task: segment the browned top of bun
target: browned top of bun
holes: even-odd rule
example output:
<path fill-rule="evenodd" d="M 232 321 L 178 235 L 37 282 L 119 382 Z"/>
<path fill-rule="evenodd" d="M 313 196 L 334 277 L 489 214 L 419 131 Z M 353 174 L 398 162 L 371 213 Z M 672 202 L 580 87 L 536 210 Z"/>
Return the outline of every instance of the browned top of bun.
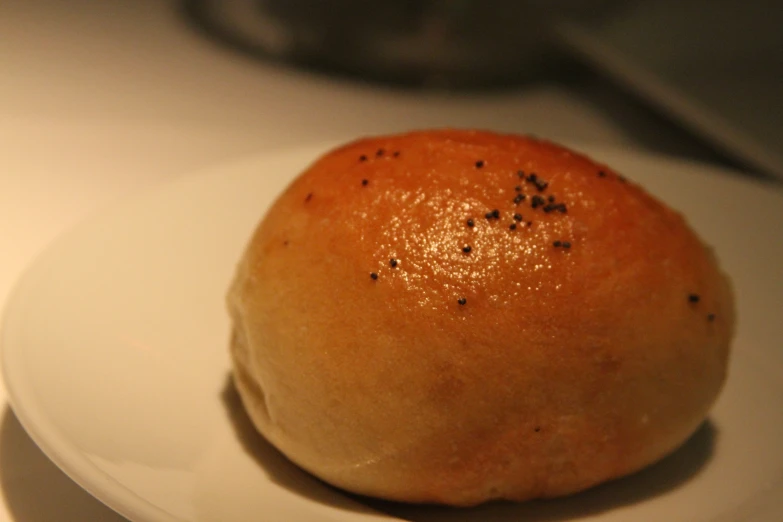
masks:
<path fill-rule="evenodd" d="M 360 293 L 373 292 L 382 296 L 390 311 L 418 309 L 436 313 L 440 320 L 462 324 L 466 316 L 475 316 L 469 327 L 517 323 L 534 308 L 536 316 L 571 329 L 575 322 L 627 311 L 624 301 L 642 299 L 681 309 L 684 328 L 696 319 L 705 333 L 709 327 L 706 314 L 719 312 L 714 296 L 702 292 L 713 271 L 703 245 L 685 224 L 681 215 L 663 205 L 605 165 L 551 143 L 530 138 L 475 131 L 444 130 L 416 132 L 400 136 L 362 139 L 334 150 L 311 166 L 284 195 L 262 230 L 273 230 L 273 237 L 256 246 L 266 252 L 306 240 L 309 252 L 320 251 L 324 257 L 310 261 L 310 269 L 318 272 L 320 264 L 338 262 L 355 274 L 350 283 Z M 570 303 L 593 304 L 590 293 L 616 292 L 616 298 L 600 302 L 608 309 L 595 316 Z M 689 294 L 699 294 L 699 306 L 688 301 Z M 300 219 L 308 219 L 305 229 L 296 226 Z M 325 286 L 346 281 L 319 281 Z M 379 275 L 376 282 L 370 282 L 370 272 Z M 335 297 L 347 290 L 335 287 Z M 497 217 L 485 217 L 497 209 Z"/>
<path fill-rule="evenodd" d="M 235 357 L 242 373 L 265 386 L 264 405 L 254 418 L 263 433 L 296 462 L 331 482 L 355 491 L 398 499 L 469 504 L 496 497 L 518 499 L 565 494 L 636 470 L 670 451 L 694 430 L 716 397 L 724 378 L 733 318 L 730 289 L 711 254 L 679 215 L 607 166 L 543 140 L 478 131 L 440 130 L 358 140 L 325 154 L 296 179 L 274 205 L 252 239 L 230 297 L 236 325 Z"/>

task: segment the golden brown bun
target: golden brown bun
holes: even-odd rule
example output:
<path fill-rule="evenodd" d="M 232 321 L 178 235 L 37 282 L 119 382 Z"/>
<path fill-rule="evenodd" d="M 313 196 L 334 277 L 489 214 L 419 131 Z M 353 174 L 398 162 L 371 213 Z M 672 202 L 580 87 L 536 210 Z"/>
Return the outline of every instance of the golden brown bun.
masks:
<path fill-rule="evenodd" d="M 475 131 L 438 130 L 359 140 L 328 153 L 304 172 L 278 199 L 256 231 L 241 262 L 228 301 L 235 326 L 232 347 L 236 383 L 250 416 L 261 433 L 291 460 L 327 482 L 356 493 L 403 501 L 470 505 L 497 498 L 516 500 L 566 495 L 635 471 L 669 454 L 699 426 L 723 385 L 734 318 L 731 289 L 712 255 L 680 216 L 605 166 L 554 144 L 529 138 Z"/>

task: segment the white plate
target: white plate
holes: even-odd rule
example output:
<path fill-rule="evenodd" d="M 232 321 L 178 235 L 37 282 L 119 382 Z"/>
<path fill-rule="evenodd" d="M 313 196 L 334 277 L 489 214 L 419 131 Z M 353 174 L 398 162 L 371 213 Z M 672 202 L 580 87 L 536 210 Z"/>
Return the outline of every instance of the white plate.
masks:
<path fill-rule="evenodd" d="M 706 240 L 712 244 L 736 284 L 740 321 L 729 382 L 708 423 L 679 452 L 642 473 L 567 499 L 518 505 L 500 504 L 467 510 L 397 506 L 351 498 L 319 482 L 294 467 L 255 435 L 228 384 L 227 346 L 229 326 L 223 303 L 224 293 L 246 239 L 270 201 L 324 147 L 253 158 L 170 184 L 101 213 L 58 240 L 36 261 L 19 283 L 7 308 L 2 338 L 5 377 L 14 410 L 32 437 L 55 463 L 96 497 L 133 521 L 229 522 L 246 520 L 300 522 L 393 520 L 395 515 L 417 521 L 599 520 L 604 521 L 766 521 L 783 519 L 783 250 L 780 229 L 783 218 L 783 196 L 776 188 L 754 184 L 712 168 L 614 151 L 590 150 L 684 212 Z"/>

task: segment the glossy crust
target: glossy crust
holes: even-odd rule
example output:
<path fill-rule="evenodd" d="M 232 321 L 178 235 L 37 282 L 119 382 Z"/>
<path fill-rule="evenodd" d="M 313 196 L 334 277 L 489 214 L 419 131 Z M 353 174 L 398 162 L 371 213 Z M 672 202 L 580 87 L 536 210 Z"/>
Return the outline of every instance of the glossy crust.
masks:
<path fill-rule="evenodd" d="M 236 383 L 250 416 L 262 434 L 293 461 L 329 483 L 356 493 L 403 501 L 471 505 L 497 498 L 519 500 L 566 495 L 643 468 L 671 452 L 699 426 L 723 386 L 734 319 L 731 289 L 712 255 L 678 214 L 605 166 L 554 144 L 529 138 L 476 131 L 437 130 L 359 140 L 326 154 L 296 179 L 268 212 L 249 244 L 228 297 L 234 328 L 232 347 Z"/>

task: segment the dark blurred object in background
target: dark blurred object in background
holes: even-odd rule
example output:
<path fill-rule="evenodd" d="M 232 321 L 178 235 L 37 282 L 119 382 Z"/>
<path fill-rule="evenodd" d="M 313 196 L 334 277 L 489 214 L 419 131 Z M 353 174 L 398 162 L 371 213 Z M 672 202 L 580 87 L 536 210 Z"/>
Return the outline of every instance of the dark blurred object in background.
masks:
<path fill-rule="evenodd" d="M 560 43 L 589 66 L 608 75 L 679 124 L 707 141 L 719 150 L 729 153 L 753 170 L 771 174 L 783 181 L 783 3 L 778 0 L 626 0 L 620 7 L 602 16 L 559 25 Z"/>
<path fill-rule="evenodd" d="M 457 90 L 514 87 L 540 81 L 573 82 L 586 69 L 610 78 L 626 94 L 633 95 L 678 128 L 691 133 L 722 156 L 731 158 L 750 170 L 783 177 L 783 2 L 771 0 L 518 0 L 180 0 L 188 22 L 215 41 L 255 58 L 387 85 Z"/>
<path fill-rule="evenodd" d="M 184 6 L 188 17 L 209 34 L 227 44 L 258 56 L 276 59 L 313 69 L 344 74 L 364 79 L 400 85 L 459 88 L 495 86 L 532 79 L 557 61 L 550 44 L 550 20 L 563 17 L 575 17 L 607 8 L 617 0 L 522 0 L 371 0 L 185 0 Z"/>

